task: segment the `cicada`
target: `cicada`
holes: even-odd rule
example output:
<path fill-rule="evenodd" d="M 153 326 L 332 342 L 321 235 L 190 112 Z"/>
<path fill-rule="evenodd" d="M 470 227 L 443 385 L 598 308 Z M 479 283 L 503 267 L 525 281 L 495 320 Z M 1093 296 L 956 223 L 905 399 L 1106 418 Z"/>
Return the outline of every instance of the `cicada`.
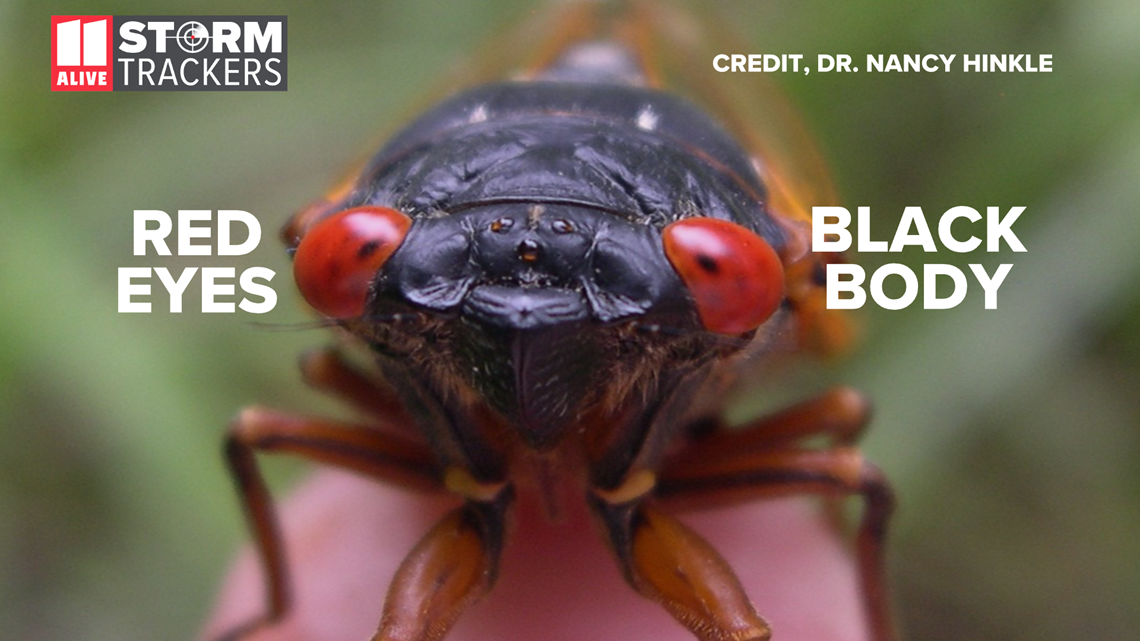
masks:
<path fill-rule="evenodd" d="M 513 512 L 526 496 L 555 507 L 564 495 L 588 507 L 630 589 L 656 602 L 701 641 L 768 639 L 773 634 L 718 551 L 674 514 L 677 506 L 739 502 L 793 494 L 863 498 L 855 541 L 867 619 L 877 641 L 893 639 L 883 573 L 883 537 L 894 499 L 883 477 L 852 445 L 867 422 L 867 402 L 851 389 L 835 388 L 769 417 L 731 428 L 724 416 L 725 393 L 778 354 L 833 351 L 846 342 L 844 320 L 825 309 L 821 272 L 840 256 L 811 253 L 809 207 L 831 199 L 825 173 L 787 114 L 758 103 L 732 112 L 720 104 L 748 104 L 746 81 L 716 75 L 688 17 L 653 3 L 621 5 L 571 3 L 553 18 L 554 30 L 525 28 L 523 38 L 538 40 L 537 53 L 508 78 L 464 90 L 433 107 L 389 140 L 343 187 L 299 213 L 284 229 L 300 294 L 375 365 L 368 373 L 339 346 L 305 359 L 304 378 L 374 418 L 361 424 L 302 417 L 262 408 L 246 409 L 233 423 L 226 450 L 268 579 L 268 610 L 225 637 L 234 640 L 284 619 L 290 608 L 287 566 L 271 498 L 257 466 L 257 452 L 285 451 L 404 487 L 452 494 L 458 504 L 427 532 L 394 574 L 373 641 L 418 641 L 443 638 L 463 612 L 493 589 Z M 502 56 L 523 48 L 500 42 Z"/>

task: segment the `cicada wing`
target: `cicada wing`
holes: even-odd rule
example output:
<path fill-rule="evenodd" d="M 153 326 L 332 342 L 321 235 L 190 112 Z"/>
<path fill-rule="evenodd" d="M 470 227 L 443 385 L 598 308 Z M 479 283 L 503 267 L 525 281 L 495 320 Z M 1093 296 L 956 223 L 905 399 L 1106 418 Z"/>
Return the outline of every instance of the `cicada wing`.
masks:
<path fill-rule="evenodd" d="M 836 204 L 836 192 L 823 157 L 797 110 L 768 73 L 719 73 L 713 67 L 714 56 L 728 52 L 745 52 L 754 49 L 735 36 L 711 3 L 693 3 L 682 6 L 675 2 L 635 1 L 630 3 L 633 40 L 646 67 L 646 75 L 657 86 L 685 95 L 715 116 L 751 154 L 754 164 L 768 190 L 768 210 L 787 231 L 790 239 L 784 258 L 787 275 L 787 296 L 797 317 L 799 347 L 826 354 L 842 352 L 851 342 L 852 327 L 846 313 L 826 309 L 824 278 L 827 263 L 844 262 L 842 254 L 810 252 L 812 207 Z"/>

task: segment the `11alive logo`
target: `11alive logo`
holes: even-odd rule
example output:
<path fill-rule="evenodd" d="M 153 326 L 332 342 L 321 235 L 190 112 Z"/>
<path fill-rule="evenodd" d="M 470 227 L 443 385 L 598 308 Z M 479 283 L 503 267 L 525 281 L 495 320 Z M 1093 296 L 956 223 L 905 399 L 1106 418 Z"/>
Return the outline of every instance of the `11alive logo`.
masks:
<path fill-rule="evenodd" d="M 52 16 L 51 89 L 57 91 L 282 91 L 287 89 L 286 56 L 287 16 L 105 16 Z"/>

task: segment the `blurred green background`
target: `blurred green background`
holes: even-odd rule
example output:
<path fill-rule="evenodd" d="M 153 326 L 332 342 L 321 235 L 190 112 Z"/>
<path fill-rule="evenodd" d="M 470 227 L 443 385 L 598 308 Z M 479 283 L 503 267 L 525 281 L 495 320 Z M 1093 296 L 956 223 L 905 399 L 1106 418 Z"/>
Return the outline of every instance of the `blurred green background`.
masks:
<path fill-rule="evenodd" d="M 327 339 L 320 331 L 272 331 L 251 321 L 286 324 L 308 321 L 289 284 L 287 263 L 275 240 L 276 229 L 439 85 L 441 74 L 529 4 L 517 0 L 362 4 L 82 1 L 35 2 L 0 1 L 0 615 L 6 639 L 190 639 L 205 614 L 224 567 L 245 535 L 220 455 L 221 430 L 237 408 L 252 401 L 320 412 L 330 405 L 296 381 L 295 355 Z M 952 205 L 1028 207 L 1014 229 L 1029 251 L 1018 255 L 904 253 L 904 262 L 1013 263 L 995 311 L 984 311 L 978 287 L 953 311 L 864 311 L 861 351 L 821 377 L 864 388 L 879 409 L 866 449 L 893 479 L 902 498 L 890 554 L 899 615 L 911 639 L 1135 639 L 1140 617 L 1140 223 L 1140 5 L 1132 0 L 803 1 L 731 3 L 722 8 L 756 53 L 849 53 L 859 62 L 865 53 L 1053 53 L 1051 74 L 848 74 L 776 75 L 822 143 L 846 205 L 872 207 L 875 238 L 889 238 L 905 205 L 921 205 L 931 221 Z M 53 93 L 48 90 L 50 14 L 288 14 L 289 90 L 284 93 Z M 215 264 L 272 267 L 280 303 L 268 317 L 199 314 L 195 293 L 187 293 L 185 314 L 167 314 L 160 294 L 151 315 L 117 314 L 117 267 L 206 265 L 215 260 L 135 258 L 131 254 L 131 210 L 246 209 L 262 219 L 264 239 L 252 255 Z M 877 253 L 858 258 L 868 268 L 900 258 Z"/>

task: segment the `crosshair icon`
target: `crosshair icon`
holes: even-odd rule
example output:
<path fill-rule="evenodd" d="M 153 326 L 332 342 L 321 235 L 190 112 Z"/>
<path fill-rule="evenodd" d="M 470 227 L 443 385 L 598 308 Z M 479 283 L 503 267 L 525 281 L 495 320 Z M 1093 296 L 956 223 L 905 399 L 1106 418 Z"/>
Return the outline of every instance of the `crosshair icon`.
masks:
<path fill-rule="evenodd" d="M 178 29 L 176 35 L 176 39 L 181 49 L 187 53 L 197 53 L 203 50 L 206 46 L 210 38 L 207 30 L 201 22 L 191 21 L 182 24 Z"/>

